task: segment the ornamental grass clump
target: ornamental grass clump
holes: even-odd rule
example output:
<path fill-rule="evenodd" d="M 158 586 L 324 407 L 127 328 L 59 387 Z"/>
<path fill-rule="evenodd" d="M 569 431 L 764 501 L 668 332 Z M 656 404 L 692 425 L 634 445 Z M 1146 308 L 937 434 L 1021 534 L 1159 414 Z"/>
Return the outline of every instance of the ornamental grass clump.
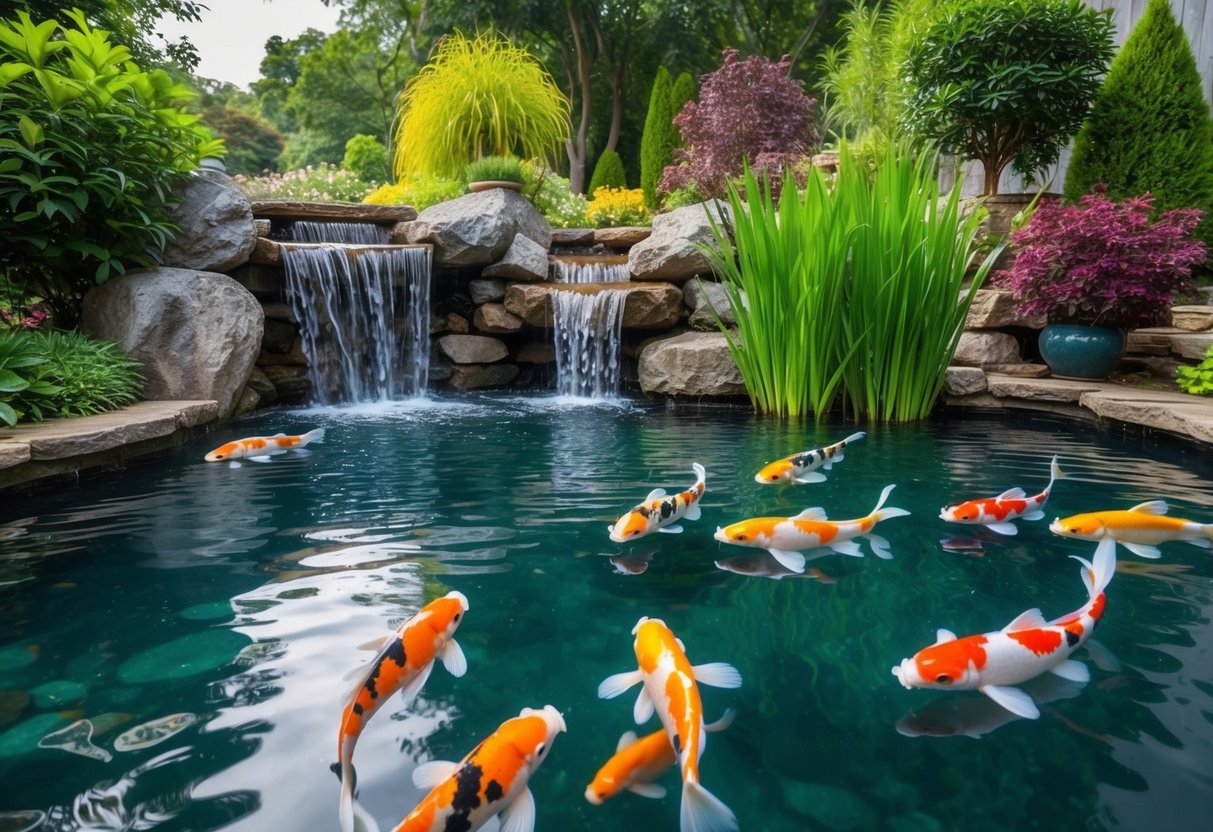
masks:
<path fill-rule="evenodd" d="M 526 184 L 527 180 L 521 161 L 517 158 L 512 156 L 488 156 L 469 163 L 464 170 L 464 174 L 466 182 L 491 181 L 502 181 L 520 184 Z"/>
<path fill-rule="evenodd" d="M 1153 199 L 1149 194 L 1115 202 L 1099 191 L 1084 196 L 1077 205 L 1063 205 L 1055 201 L 1041 203 L 1027 227 L 1011 236 L 1018 250 L 1011 270 L 998 273 L 994 281 L 1013 292 L 1024 315 L 1046 315 L 1050 323 L 1074 323 L 1128 329 L 1162 324 L 1176 294 L 1191 289 L 1191 269 L 1204 261 L 1207 246 L 1191 236 L 1202 215 L 1197 209 L 1175 209 L 1153 217 Z"/>

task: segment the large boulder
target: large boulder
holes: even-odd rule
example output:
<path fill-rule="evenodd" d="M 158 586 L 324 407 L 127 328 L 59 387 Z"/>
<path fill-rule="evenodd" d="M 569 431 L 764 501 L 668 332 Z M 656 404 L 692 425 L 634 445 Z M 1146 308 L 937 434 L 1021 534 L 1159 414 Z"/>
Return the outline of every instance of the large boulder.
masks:
<path fill-rule="evenodd" d="M 250 203 L 232 179 L 219 171 L 204 169 L 195 172 L 191 181 L 179 195 L 182 201 L 168 209 L 168 218 L 181 229 L 166 247 L 164 254 L 164 266 L 207 271 L 225 272 L 247 263 L 258 241 Z"/>
<path fill-rule="evenodd" d="M 552 231 L 548 223 L 529 201 L 519 193 L 508 189 L 497 188 L 471 194 L 426 208 L 406 229 L 409 243 L 428 243 L 434 245 L 434 264 L 445 266 L 464 266 L 487 265 L 501 260 L 519 234 L 528 238 L 546 251 L 551 247 Z"/>
<path fill-rule="evenodd" d="M 549 271 L 548 250 L 523 234 L 517 234 L 501 260 L 483 269 L 482 275 L 487 278 L 502 278 L 513 280 L 535 282 L 547 280 Z"/>
<path fill-rule="evenodd" d="M 681 283 L 698 274 L 711 272 L 711 267 L 707 259 L 695 249 L 695 243 L 712 243 L 715 239 L 708 216 L 709 211 L 719 224 L 722 208 L 726 215 L 731 217 L 731 209 L 722 203 L 701 203 L 654 216 L 650 236 L 632 246 L 629 252 L 629 268 L 634 278 L 641 280 L 660 280 Z"/>
<path fill-rule="evenodd" d="M 96 337 L 119 342 L 124 351 L 142 363 L 147 380 L 145 397 L 155 400 L 217 400 L 220 418 L 227 418 L 237 405 L 239 395 L 249 379 L 262 342 L 265 317 L 258 300 L 232 278 L 216 273 L 164 267 L 128 273 L 90 291 L 84 300 L 82 327 Z"/>
<path fill-rule="evenodd" d="M 967 331 L 962 333 L 951 364 L 962 366 L 981 367 L 989 365 L 1019 363 L 1021 359 L 1018 341 L 1012 336 L 1006 333 L 986 331 Z"/>
<path fill-rule="evenodd" d="M 726 327 L 737 327 L 737 322 L 731 302 L 722 283 L 693 278 L 683 286 L 684 302 L 692 311 L 687 324 L 693 329 L 703 331 L 718 331 L 716 314 Z"/>
<path fill-rule="evenodd" d="M 686 332 L 680 335 L 653 341 L 646 346 L 640 355 L 638 369 L 640 386 L 645 393 L 691 396 L 745 396 L 746 390 L 742 376 L 729 350 L 725 336 L 721 333 Z"/>
<path fill-rule="evenodd" d="M 992 329 L 1004 327 L 1024 327 L 1040 329 L 1046 325 L 1047 319 L 1044 315 L 1027 317 L 1021 314 L 1018 303 L 1010 291 L 996 289 L 979 289 L 974 294 L 974 298 L 967 315 L 966 329 Z M 967 289 L 961 292 L 962 299 L 967 293 Z"/>

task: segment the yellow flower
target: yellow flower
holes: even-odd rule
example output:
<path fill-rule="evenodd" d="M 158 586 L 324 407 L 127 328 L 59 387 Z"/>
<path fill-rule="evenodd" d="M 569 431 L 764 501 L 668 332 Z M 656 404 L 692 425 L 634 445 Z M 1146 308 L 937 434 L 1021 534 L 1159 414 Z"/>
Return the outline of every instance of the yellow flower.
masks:
<path fill-rule="evenodd" d="M 611 188 L 604 186 L 595 190 L 593 197 L 586 206 L 586 218 L 591 225 L 597 227 L 638 225 L 649 224 L 649 214 L 644 202 L 644 193 L 642 189 Z"/>

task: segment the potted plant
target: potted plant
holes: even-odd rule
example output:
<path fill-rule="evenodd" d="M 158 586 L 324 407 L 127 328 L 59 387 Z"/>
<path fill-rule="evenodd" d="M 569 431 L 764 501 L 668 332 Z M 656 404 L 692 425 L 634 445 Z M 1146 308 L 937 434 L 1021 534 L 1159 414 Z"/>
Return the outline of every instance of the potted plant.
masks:
<path fill-rule="evenodd" d="M 1038 207 L 1028 225 L 1011 237 L 1017 250 L 1011 270 L 997 273 L 993 282 L 1011 290 L 1025 316 L 1045 315 L 1049 323 L 1040 335 L 1040 353 L 1055 375 L 1080 378 L 1105 378 L 1123 355 L 1126 330 L 1163 323 L 1176 293 L 1190 287 L 1192 268 L 1205 260 L 1205 244 L 1191 237 L 1202 213 L 1195 209 L 1177 209 L 1153 216 L 1153 199 L 1149 194 L 1116 202 L 1106 197 L 1101 186 L 1072 206 L 1049 200 Z"/>
<path fill-rule="evenodd" d="M 520 191 L 526 182 L 526 178 L 521 161 L 513 156 L 487 156 L 470 163 L 464 168 L 469 191 L 475 193 L 494 188 L 504 188 Z"/>

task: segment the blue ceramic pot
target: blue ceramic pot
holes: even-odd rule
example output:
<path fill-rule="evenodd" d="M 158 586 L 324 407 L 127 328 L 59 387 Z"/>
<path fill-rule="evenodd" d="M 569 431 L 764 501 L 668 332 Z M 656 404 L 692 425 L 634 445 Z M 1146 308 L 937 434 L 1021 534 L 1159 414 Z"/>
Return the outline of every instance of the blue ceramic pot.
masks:
<path fill-rule="evenodd" d="M 1124 354 L 1126 341 L 1124 333 L 1120 329 L 1082 325 L 1048 324 L 1042 331 L 1039 338 L 1039 348 L 1042 356 L 1052 372 L 1056 376 L 1094 380 L 1105 379 Z"/>

